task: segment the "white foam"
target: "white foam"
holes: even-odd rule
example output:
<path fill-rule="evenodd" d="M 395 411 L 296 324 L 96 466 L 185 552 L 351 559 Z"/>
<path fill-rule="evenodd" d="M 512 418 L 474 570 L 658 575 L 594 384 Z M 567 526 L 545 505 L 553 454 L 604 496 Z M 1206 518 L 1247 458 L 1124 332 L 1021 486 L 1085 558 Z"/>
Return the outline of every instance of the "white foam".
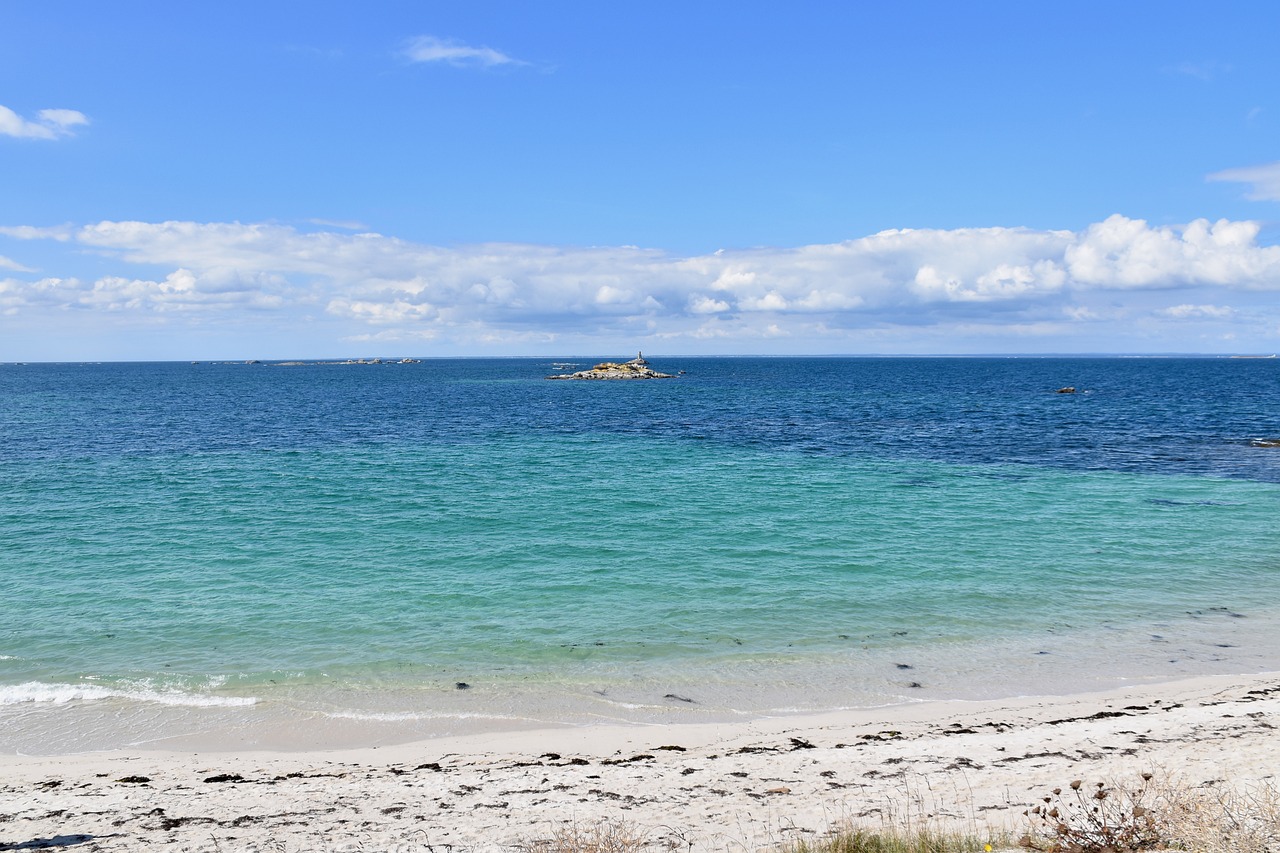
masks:
<path fill-rule="evenodd" d="M 98 685 L 27 682 L 23 684 L 0 686 L 0 706 L 34 703 L 46 703 L 60 705 L 75 702 L 92 702 L 113 699 L 121 699 L 175 706 L 224 707 L 244 706 L 256 704 L 258 700 L 253 697 L 221 697 L 175 690 L 129 689 L 119 689 Z"/>

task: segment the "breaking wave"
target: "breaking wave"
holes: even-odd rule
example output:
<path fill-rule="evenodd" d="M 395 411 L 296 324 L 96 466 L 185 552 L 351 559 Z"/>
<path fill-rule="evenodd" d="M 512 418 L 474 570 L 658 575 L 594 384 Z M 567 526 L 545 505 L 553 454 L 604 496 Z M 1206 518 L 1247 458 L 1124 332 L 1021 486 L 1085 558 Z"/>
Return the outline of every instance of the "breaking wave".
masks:
<path fill-rule="evenodd" d="M 222 707 L 246 706 L 256 704 L 259 700 L 254 697 L 227 697 L 169 689 L 157 689 L 145 686 L 118 687 L 90 684 L 69 684 L 34 682 L 0 686 L 0 706 L 36 703 L 60 705 L 76 702 L 95 702 L 116 699 L 155 703 L 169 706 Z"/>

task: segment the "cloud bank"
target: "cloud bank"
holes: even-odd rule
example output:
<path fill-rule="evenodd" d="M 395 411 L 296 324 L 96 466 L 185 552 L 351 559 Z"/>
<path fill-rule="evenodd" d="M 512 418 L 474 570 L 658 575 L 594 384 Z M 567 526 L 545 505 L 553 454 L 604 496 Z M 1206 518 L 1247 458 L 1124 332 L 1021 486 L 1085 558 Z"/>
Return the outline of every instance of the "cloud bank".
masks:
<path fill-rule="evenodd" d="M 31 121 L 23 118 L 7 107 L 0 105 L 0 135 L 21 138 L 51 140 L 73 135 L 75 127 L 89 123 L 88 118 L 79 111 L 64 109 L 46 109 L 39 111 L 37 120 Z"/>
<path fill-rule="evenodd" d="M 80 227 L 0 227 L 18 249 L 34 241 L 72 257 L 93 254 L 114 273 L 91 278 L 72 274 L 20 273 L 34 265 L 8 261 L 10 276 L 0 280 L 0 316 L 17 317 L 92 312 L 105 326 L 129 317 L 204 325 L 231 324 L 250 316 L 283 328 L 307 318 L 324 318 L 345 341 L 434 341 L 481 355 L 490 346 L 513 347 L 596 341 L 604 351 L 622 342 L 664 342 L 668 351 L 710 346 L 721 351 L 759 351 L 758 341 L 790 338 L 793 351 L 854 352 L 875 350 L 879 341 L 933 340 L 945 352 L 945 340 L 1050 337 L 1057 341 L 1112 339 L 1119 329 L 1127 335 L 1159 334 L 1176 343 L 1191 324 L 1220 342 L 1245 329 L 1252 336 L 1280 340 L 1280 312 L 1271 307 L 1280 288 L 1280 247 L 1259 245 L 1257 222 L 1199 220 L 1174 228 L 1116 215 L 1079 231 L 1039 231 L 1021 228 L 888 231 L 838 243 L 782 248 L 737 249 L 684 257 L 638 247 L 570 247 L 501 243 L 441 248 L 374 233 L 308 232 L 277 224 L 106 221 Z"/>

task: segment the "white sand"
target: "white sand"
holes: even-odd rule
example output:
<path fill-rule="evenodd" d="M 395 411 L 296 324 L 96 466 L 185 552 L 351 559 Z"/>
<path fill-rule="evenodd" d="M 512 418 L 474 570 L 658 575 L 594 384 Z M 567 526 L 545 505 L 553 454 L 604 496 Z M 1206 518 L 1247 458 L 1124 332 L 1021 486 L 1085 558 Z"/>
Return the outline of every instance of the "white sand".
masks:
<path fill-rule="evenodd" d="M 1178 777 L 1187 784 L 1255 784 L 1280 770 L 1280 673 L 1257 676 L 1216 677 L 1081 696 L 974 702 L 946 702 L 716 726 L 591 727 L 439 739 L 400 746 L 348 751 L 189 753 L 132 750 L 58 757 L 0 757 L 0 849 L 35 849 L 40 839 L 73 850 L 336 851 L 505 850 L 551 834 L 559 827 L 618 818 L 681 850 L 754 850 L 795 836 L 817 834 L 848 817 L 876 826 L 884 818 L 938 819 L 1022 829 L 1024 808 L 1049 789 L 1076 779 L 1133 778 L 1145 770 Z M 230 773 L 244 781 L 207 781 Z"/>

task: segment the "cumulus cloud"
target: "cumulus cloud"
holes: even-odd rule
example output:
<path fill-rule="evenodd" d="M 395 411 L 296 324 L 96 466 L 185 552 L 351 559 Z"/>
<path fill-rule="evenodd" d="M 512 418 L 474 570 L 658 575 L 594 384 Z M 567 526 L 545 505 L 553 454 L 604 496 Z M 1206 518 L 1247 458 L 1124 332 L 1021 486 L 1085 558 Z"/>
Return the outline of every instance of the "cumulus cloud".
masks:
<path fill-rule="evenodd" d="M 1280 161 L 1273 163 L 1256 166 L 1227 169 L 1208 175 L 1207 180 L 1250 184 L 1251 188 L 1247 195 L 1251 200 L 1280 201 Z"/>
<path fill-rule="evenodd" d="M 728 302 L 716 299 L 703 295 L 697 295 L 689 300 L 689 311 L 694 314 L 712 314 L 721 313 L 729 311 L 731 307 Z"/>
<path fill-rule="evenodd" d="M 93 309 L 109 313 L 140 311 L 168 312 L 215 311 L 233 308 L 276 308 L 284 304 L 284 299 L 272 289 L 273 276 L 242 276 L 234 272 L 216 271 L 202 276 L 181 268 L 158 280 L 111 275 L 89 282 L 74 277 L 62 278 L 50 277 L 31 282 L 7 279 L 0 284 L 0 303 L 16 309 L 24 305 L 60 308 Z"/>
<path fill-rule="evenodd" d="M 1124 288 L 1164 288 L 1189 283 L 1254 286 L 1270 289 L 1280 285 L 1274 277 L 1280 270 L 1280 247 L 1261 248 L 1256 245 L 1260 224 L 1249 221 L 1238 222 L 1197 220 L 1181 228 L 1165 227 L 1152 228 L 1144 221 L 1113 215 L 1103 222 L 1090 225 L 1064 252 L 1064 262 L 1070 278 L 1080 284 Z"/>
<path fill-rule="evenodd" d="M 25 119 L 7 107 L 0 105 L 0 134 L 18 138 L 41 139 L 50 140 L 72 135 L 77 126 L 88 124 L 89 120 L 84 114 L 78 111 L 65 109 L 44 109 L 39 112 L 36 121 Z"/>
<path fill-rule="evenodd" d="M 457 67 L 490 67 L 504 65 L 523 65 L 524 63 L 500 51 L 487 47 L 476 47 L 451 39 L 444 39 L 429 35 L 423 35 L 410 40 L 402 52 L 411 62 L 422 63 L 442 62 Z"/>
<path fill-rule="evenodd" d="M 638 247 L 572 247 L 500 243 L 441 248 L 374 233 L 307 232 L 277 224 L 106 221 L 75 228 L 0 227 L 0 235 L 21 240 L 62 240 L 74 254 L 95 253 L 116 273 L 89 282 L 70 276 L 25 282 L 9 277 L 0 290 L 0 309 L 10 313 L 58 308 L 180 316 L 239 316 L 242 311 L 268 312 L 285 324 L 303 317 L 325 316 L 346 330 L 345 340 L 448 340 L 482 347 L 493 342 L 546 342 L 568 334 L 580 340 L 654 337 L 692 341 L 847 340 L 851 334 L 874 335 L 893 328 L 999 329 L 1025 338 L 1067 334 L 1070 328 L 1143 319 L 1174 322 L 1235 320 L 1224 293 L 1269 304 L 1280 287 L 1280 247 L 1258 245 L 1258 223 L 1198 220 L 1183 226 L 1159 226 L 1117 215 L 1076 232 L 1009 228 L 893 230 L 833 244 L 732 250 L 685 257 Z"/>

